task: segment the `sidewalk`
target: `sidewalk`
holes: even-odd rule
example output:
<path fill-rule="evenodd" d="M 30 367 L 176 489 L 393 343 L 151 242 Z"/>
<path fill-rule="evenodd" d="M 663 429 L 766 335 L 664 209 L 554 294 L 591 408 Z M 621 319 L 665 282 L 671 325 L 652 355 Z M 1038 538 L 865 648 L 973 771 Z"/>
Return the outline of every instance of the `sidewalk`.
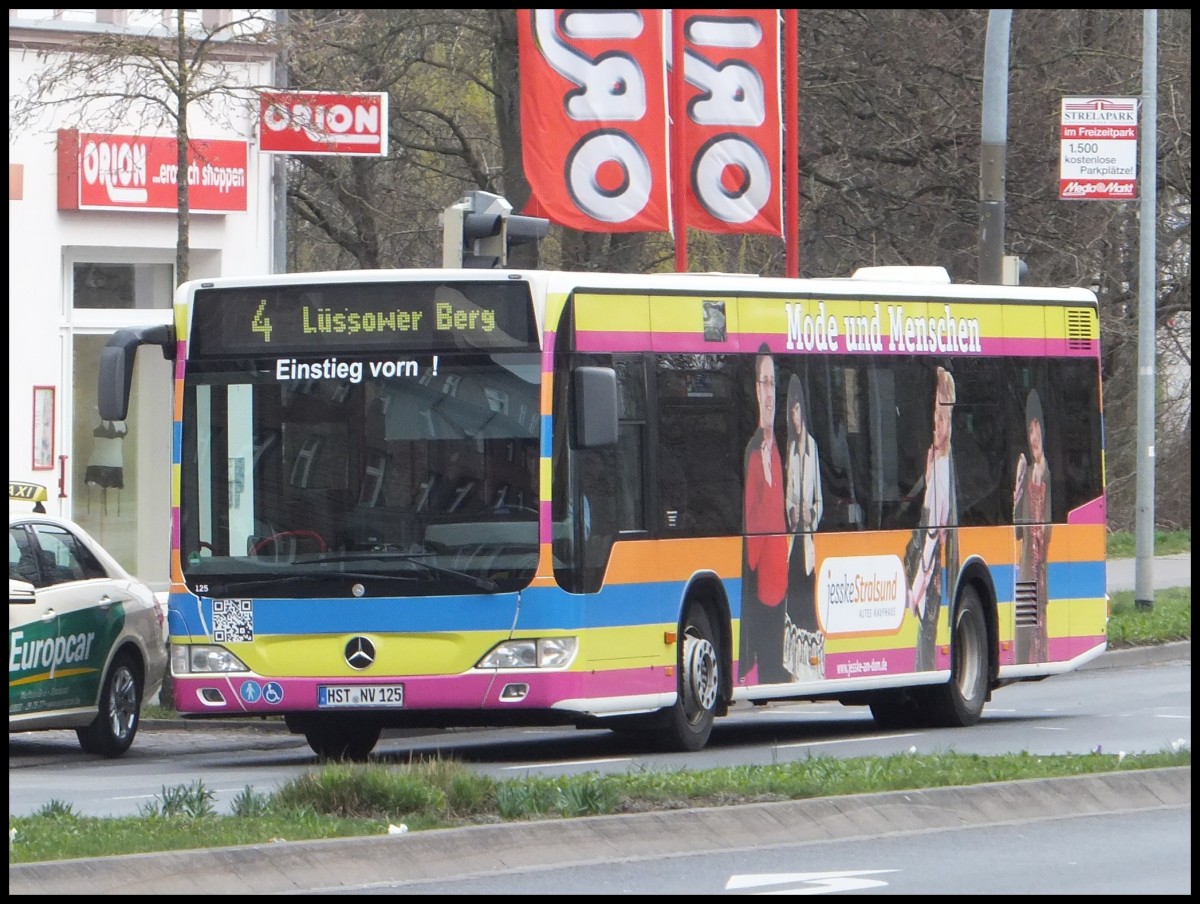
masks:
<path fill-rule="evenodd" d="M 1191 586 L 1191 552 L 1178 553 L 1178 554 L 1155 556 L 1151 564 L 1152 582 L 1156 590 Z M 1107 566 L 1106 590 L 1110 593 L 1125 591 L 1134 591 L 1136 587 L 1136 558 L 1131 558 L 1109 559 Z"/>

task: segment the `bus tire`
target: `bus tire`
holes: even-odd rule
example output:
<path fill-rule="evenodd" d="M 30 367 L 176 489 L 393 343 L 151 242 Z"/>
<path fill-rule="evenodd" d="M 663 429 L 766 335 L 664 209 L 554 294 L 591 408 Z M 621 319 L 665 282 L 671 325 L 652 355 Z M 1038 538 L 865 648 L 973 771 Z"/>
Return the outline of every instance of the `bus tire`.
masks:
<path fill-rule="evenodd" d="M 659 729 L 658 739 L 664 749 L 685 752 L 699 751 L 707 744 L 712 731 L 720 695 L 721 675 L 721 656 L 716 635 L 707 610 L 701 605 L 690 605 L 685 616 L 677 666 L 677 701 L 665 714 L 665 718 Z"/>
<path fill-rule="evenodd" d="M 988 635 L 983 604 L 976 589 L 968 584 L 962 590 L 954 611 L 951 635 L 951 678 L 946 684 L 927 688 L 927 708 L 928 724 L 937 727 L 965 727 L 979 723 L 988 694 Z"/>
<path fill-rule="evenodd" d="M 307 723 L 304 731 L 305 737 L 311 749 L 322 760 L 366 762 L 382 734 L 382 726 L 373 722 L 346 717 L 320 715 L 314 717 Z"/>
<path fill-rule="evenodd" d="M 139 727 L 142 690 L 141 672 L 133 658 L 127 651 L 116 656 L 104 680 L 99 700 L 97 716 L 88 727 L 76 729 L 79 744 L 84 752 L 114 758 L 123 755 L 131 746 Z"/>
<path fill-rule="evenodd" d="M 924 688 L 917 687 L 883 691 L 872 694 L 869 705 L 874 720 L 881 728 L 892 729 L 904 729 L 916 727 L 923 727 L 926 723 Z"/>

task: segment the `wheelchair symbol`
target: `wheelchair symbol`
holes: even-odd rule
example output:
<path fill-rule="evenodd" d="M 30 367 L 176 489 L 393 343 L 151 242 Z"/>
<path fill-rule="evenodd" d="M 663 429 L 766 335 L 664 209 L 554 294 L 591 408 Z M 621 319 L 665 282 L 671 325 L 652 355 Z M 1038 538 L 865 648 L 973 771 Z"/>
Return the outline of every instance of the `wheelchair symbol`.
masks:
<path fill-rule="evenodd" d="M 266 703 L 274 705 L 281 703 L 284 695 L 282 686 L 276 682 L 267 682 L 263 689 L 263 698 Z"/>

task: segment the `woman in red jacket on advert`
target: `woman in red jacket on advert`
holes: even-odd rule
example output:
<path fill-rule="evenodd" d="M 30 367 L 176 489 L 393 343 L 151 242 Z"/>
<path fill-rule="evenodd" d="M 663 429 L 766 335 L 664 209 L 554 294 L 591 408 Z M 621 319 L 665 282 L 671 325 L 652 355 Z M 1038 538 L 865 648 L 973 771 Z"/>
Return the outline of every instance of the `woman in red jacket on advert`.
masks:
<path fill-rule="evenodd" d="M 745 684 L 765 684 L 786 683 L 792 680 L 784 665 L 784 646 L 788 558 L 788 540 L 785 513 L 785 488 L 781 458 L 775 437 L 776 369 L 769 347 L 764 343 L 760 348 L 755 365 L 755 390 L 758 406 L 758 428 L 749 441 L 745 454 L 744 527 L 745 531 L 739 664 L 739 682 Z"/>

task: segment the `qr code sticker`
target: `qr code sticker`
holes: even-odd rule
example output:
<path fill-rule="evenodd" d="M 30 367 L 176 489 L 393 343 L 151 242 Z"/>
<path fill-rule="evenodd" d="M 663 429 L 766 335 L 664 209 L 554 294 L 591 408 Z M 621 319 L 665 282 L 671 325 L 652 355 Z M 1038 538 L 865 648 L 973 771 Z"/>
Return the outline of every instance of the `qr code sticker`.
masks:
<path fill-rule="evenodd" d="M 213 600 L 213 642 L 218 643 L 227 643 L 250 642 L 254 640 L 252 600 L 246 599 Z"/>

